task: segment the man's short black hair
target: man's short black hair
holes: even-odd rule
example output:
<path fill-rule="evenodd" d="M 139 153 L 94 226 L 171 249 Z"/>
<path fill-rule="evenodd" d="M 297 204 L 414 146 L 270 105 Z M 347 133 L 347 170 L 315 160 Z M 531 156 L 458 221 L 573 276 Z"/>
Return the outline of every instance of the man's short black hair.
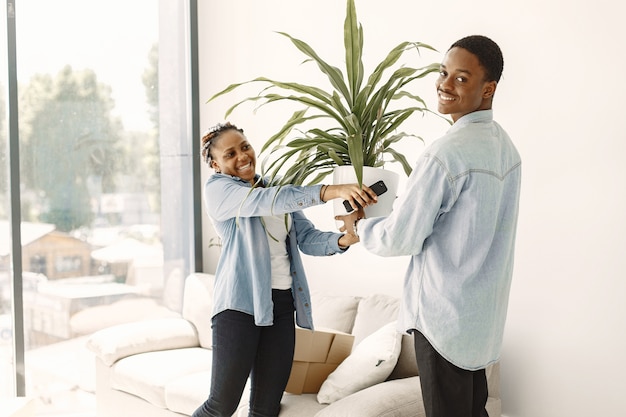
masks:
<path fill-rule="evenodd" d="M 499 82 L 503 69 L 503 56 L 500 48 L 494 41 L 487 37 L 480 35 L 472 35 L 462 38 L 451 45 L 450 49 L 457 47 L 465 49 L 477 57 L 481 66 L 485 69 L 487 81 L 494 81 Z"/>

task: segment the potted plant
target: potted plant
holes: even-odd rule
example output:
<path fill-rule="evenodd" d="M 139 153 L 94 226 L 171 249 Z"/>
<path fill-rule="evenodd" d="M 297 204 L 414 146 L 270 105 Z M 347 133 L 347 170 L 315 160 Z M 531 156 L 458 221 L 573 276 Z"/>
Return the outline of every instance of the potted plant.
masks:
<path fill-rule="evenodd" d="M 364 174 L 368 167 L 379 168 L 390 162 L 399 162 L 408 177 L 412 169 L 405 156 L 393 148 L 396 143 L 407 137 L 422 138 L 398 130 L 409 117 L 416 113 L 424 114 L 430 112 L 422 99 L 406 90 L 409 84 L 439 69 L 439 62 L 416 68 L 398 65 L 399 60 L 406 51 L 425 49 L 436 51 L 432 46 L 419 42 L 403 42 L 393 48 L 366 79 L 362 58 L 364 41 L 362 25 L 358 22 L 354 0 L 348 0 L 344 28 L 345 72 L 322 59 L 307 43 L 284 32 L 277 32 L 289 39 L 295 47 L 308 57 L 306 61 L 315 63 L 330 83 L 331 89 L 293 82 L 278 81 L 264 77 L 230 85 L 210 98 L 208 102 L 226 94 L 245 84 L 260 83 L 265 87 L 258 95 L 247 98 L 231 106 L 225 113 L 225 119 L 240 105 L 246 102 L 257 102 L 259 107 L 275 102 L 289 100 L 302 105 L 261 148 L 261 154 L 267 154 L 263 164 L 263 173 L 279 184 L 313 184 L 321 182 L 325 177 L 345 166 L 359 184 L 365 183 Z M 393 202 L 397 185 L 387 184 L 390 193 L 386 196 Z"/>

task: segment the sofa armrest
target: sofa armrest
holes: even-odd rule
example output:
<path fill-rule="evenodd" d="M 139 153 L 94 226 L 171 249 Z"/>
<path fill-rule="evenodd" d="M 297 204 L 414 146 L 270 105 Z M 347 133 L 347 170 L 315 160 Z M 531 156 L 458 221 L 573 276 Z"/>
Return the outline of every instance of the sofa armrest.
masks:
<path fill-rule="evenodd" d="M 122 324 L 100 330 L 92 334 L 86 342 L 87 348 L 93 352 L 106 364 L 110 366 L 118 360 L 125 357 L 144 352 L 193 347 L 199 346 L 198 336 L 195 327 L 185 319 L 179 318 L 162 318 Z"/>

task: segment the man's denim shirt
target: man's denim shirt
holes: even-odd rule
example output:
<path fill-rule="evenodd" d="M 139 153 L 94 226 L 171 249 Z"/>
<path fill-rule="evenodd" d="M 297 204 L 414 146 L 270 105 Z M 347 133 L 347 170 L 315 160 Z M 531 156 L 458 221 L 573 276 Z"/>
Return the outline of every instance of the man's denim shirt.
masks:
<path fill-rule="evenodd" d="M 273 310 L 271 280 L 271 265 L 268 238 L 260 217 L 291 213 L 292 225 L 287 240 L 287 250 L 290 261 L 290 271 L 293 279 L 292 290 L 295 302 L 297 325 L 306 328 L 313 328 L 309 290 L 299 250 L 308 255 L 319 256 L 345 252 L 338 245 L 338 240 L 342 233 L 318 231 L 300 210 L 321 204 L 320 195 L 321 185 L 303 187 L 295 186 L 252 188 L 250 183 L 239 178 L 223 174 L 214 174 L 205 182 L 204 193 L 205 207 L 222 244 L 221 253 L 216 272 L 213 315 L 228 309 L 240 311 L 254 316 L 257 326 L 273 325 Z"/>
<path fill-rule="evenodd" d="M 472 112 L 459 118 L 444 136 L 436 141 L 422 153 L 409 179 L 403 195 L 399 196 L 389 217 L 365 219 L 357 224 L 361 242 L 370 252 L 383 256 L 410 255 L 410 260 L 405 279 L 399 329 L 403 331 L 418 329 L 447 360 L 462 368 L 472 370 L 483 368 L 499 358 L 511 282 L 521 177 L 521 158 L 506 132 L 493 119 L 492 110 Z"/>

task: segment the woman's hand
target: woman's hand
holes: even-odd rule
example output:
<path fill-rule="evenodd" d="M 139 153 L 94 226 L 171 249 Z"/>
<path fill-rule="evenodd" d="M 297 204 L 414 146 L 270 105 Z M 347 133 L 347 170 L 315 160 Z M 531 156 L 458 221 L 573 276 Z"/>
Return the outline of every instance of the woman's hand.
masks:
<path fill-rule="evenodd" d="M 355 235 L 350 233 L 346 233 L 339 238 L 338 243 L 339 247 L 342 248 L 346 248 L 354 244 L 359 242 L 359 238 Z"/>
<path fill-rule="evenodd" d="M 352 207 L 356 207 L 356 203 L 360 204 L 363 207 L 377 203 L 377 197 L 374 191 L 364 184 L 361 189 L 357 184 L 339 184 L 337 185 L 328 185 L 324 191 L 323 189 L 323 201 L 327 201 L 338 198 L 349 201 Z"/>

